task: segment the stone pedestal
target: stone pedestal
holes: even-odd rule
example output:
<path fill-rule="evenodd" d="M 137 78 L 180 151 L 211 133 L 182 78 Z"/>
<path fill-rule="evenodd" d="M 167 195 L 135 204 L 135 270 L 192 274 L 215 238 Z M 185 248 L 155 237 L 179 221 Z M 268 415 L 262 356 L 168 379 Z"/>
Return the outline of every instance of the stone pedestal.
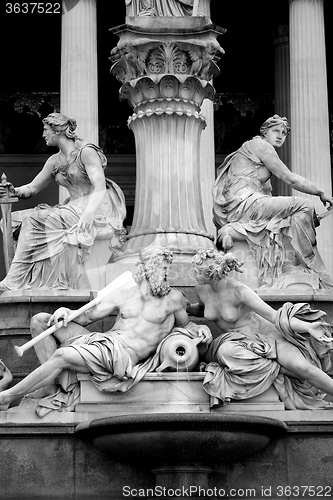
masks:
<path fill-rule="evenodd" d="M 127 267 L 136 261 L 138 252 L 143 248 L 152 245 L 166 246 L 174 252 L 176 262 L 180 263 L 188 271 L 192 256 L 200 248 L 214 248 L 214 235 L 207 229 L 205 207 L 207 193 L 203 194 L 202 185 L 204 162 L 200 162 L 201 133 L 206 126 L 206 120 L 201 109 L 204 99 L 213 99 L 214 91 L 211 82 L 212 77 L 220 72 L 216 63 L 223 51 L 215 38 L 225 30 L 214 26 L 207 17 L 135 17 L 126 19 L 127 24 L 111 30 L 121 38 L 111 55 L 113 65 L 110 72 L 122 82 L 120 97 L 128 100 L 134 111 L 127 122 L 135 136 L 137 161 L 136 196 L 133 225 L 123 250 L 114 261 L 120 270 L 122 264 Z M 207 177 L 207 184 L 214 179 L 211 173 Z"/>

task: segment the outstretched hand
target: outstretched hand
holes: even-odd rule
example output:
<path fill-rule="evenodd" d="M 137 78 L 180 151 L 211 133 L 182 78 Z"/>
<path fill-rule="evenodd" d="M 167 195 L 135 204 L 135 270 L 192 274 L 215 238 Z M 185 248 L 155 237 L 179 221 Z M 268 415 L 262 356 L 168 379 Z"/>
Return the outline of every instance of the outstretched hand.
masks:
<path fill-rule="evenodd" d="M 329 204 L 329 208 L 332 207 L 333 207 L 333 197 L 329 196 L 327 196 L 324 192 L 320 197 L 321 202 L 325 205 L 323 206 L 327 206 L 327 202 Z"/>
<path fill-rule="evenodd" d="M 327 323 L 323 321 L 315 321 L 309 325 L 308 333 L 319 342 L 328 343 L 329 343 L 333 342 L 333 339 L 330 330 L 330 325 Z"/>
<path fill-rule="evenodd" d="M 8 194 L 14 196 L 15 194 L 15 189 L 12 183 L 8 182 L 4 183 L 0 183 L 0 198 L 2 198 L 8 196 Z"/>

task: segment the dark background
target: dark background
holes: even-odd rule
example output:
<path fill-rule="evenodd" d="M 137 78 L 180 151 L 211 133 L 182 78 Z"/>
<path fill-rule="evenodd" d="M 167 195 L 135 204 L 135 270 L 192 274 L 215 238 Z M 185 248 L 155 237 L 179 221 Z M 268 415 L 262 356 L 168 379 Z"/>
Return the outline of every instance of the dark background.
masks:
<path fill-rule="evenodd" d="M 259 125 L 274 111 L 274 57 L 273 36 L 275 25 L 288 22 L 288 1 L 270 2 L 263 0 L 250 1 L 238 0 L 229 1 L 211 0 L 211 16 L 213 23 L 228 30 L 218 39 L 226 54 L 220 60 L 221 75 L 213 80 L 217 94 L 215 110 L 216 138 L 216 153 L 227 153 L 258 132 Z M 10 97 L 15 98 L 14 106 L 16 113 L 22 113 L 24 105 L 28 105 L 31 111 L 38 112 L 44 94 L 49 94 L 53 109 L 59 109 L 61 41 L 61 14 L 5 14 L 6 4 L 2 2 L 0 16 L 1 70 L 0 87 L 0 128 L 6 114 Z M 127 129 L 126 123 L 131 110 L 127 102 L 120 102 L 118 96 L 120 83 L 110 75 L 110 51 L 117 43 L 118 37 L 109 33 L 109 28 L 125 23 L 125 0 L 97 0 L 99 111 L 100 126 L 104 134 L 103 144 L 108 154 L 133 154 L 135 150 L 132 132 Z M 23 134 L 25 126 L 17 127 L 10 142 L 3 147 L 1 153 L 44 153 L 49 151 L 38 137 Z M 326 0 L 324 5 L 326 26 L 329 94 L 331 102 L 332 49 L 330 23 L 333 11 L 332 1 Z"/>

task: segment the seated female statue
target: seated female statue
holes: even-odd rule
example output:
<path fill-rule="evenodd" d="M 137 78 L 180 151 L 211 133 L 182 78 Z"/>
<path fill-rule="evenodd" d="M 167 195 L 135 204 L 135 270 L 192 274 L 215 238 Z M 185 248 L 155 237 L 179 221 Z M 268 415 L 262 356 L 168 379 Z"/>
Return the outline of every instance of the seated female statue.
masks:
<path fill-rule="evenodd" d="M 39 205 L 35 209 L 27 211 L 27 216 L 23 220 L 13 261 L 5 279 L 0 284 L 0 291 L 47 287 L 59 289 L 85 289 L 90 287 L 84 264 L 90 254 L 96 238 L 107 238 L 108 254 L 105 265 L 112 253 L 121 247 L 125 231 L 122 224 L 126 214 L 124 195 L 120 188 L 112 181 L 105 178 L 104 171 L 106 159 L 101 149 L 95 145 L 86 143 L 75 134 L 76 120 L 59 113 L 52 113 L 43 119 L 44 127 L 43 136 L 48 146 L 56 146 L 60 151 L 48 158 L 42 170 L 29 184 L 14 188 L 10 183 L 0 186 L 0 196 L 5 196 L 7 188 L 20 199 L 30 198 L 46 188 L 53 180 L 68 190 L 69 196 L 63 204 L 53 207 L 46 205 Z"/>
<path fill-rule="evenodd" d="M 318 196 L 324 205 L 333 206 L 333 198 L 322 189 L 298 174 L 291 172 L 279 158 L 275 149 L 282 146 L 290 130 L 287 119 L 275 115 L 263 123 L 260 129 L 260 135 L 246 142 L 236 151 L 230 154 L 219 168 L 213 191 L 214 209 L 214 222 L 218 230 L 218 242 L 226 252 L 232 247 L 231 230 L 241 235 L 247 242 L 256 259 L 259 275 L 259 286 L 268 287 L 283 287 L 283 274 L 299 272 L 317 275 L 319 281 L 319 288 L 332 288 L 333 283 L 318 252 L 315 227 L 319 225 L 312 202 L 302 197 L 272 196 L 270 178 L 273 174 L 298 191 Z"/>
<path fill-rule="evenodd" d="M 296 304 L 286 303 L 277 311 L 264 302 L 253 290 L 235 279 L 228 277 L 228 273 L 233 270 L 239 271 L 241 264 L 233 254 L 220 252 L 213 249 L 198 251 L 193 260 L 194 271 L 196 279 L 196 292 L 199 298 L 199 303 L 190 305 L 187 309 L 190 314 L 197 316 L 203 316 L 217 325 L 223 333 L 208 346 L 205 357 L 207 373 L 204 382 L 204 388 L 214 399 L 214 404 L 254 397 L 266 391 L 271 385 L 275 387 L 280 398 L 285 404 L 286 409 L 311 409 L 332 407 L 331 403 L 323 399 L 326 394 L 333 395 L 333 379 L 328 375 L 333 375 L 333 345 L 330 325 L 323 321 L 324 312 L 311 310 L 308 304 Z"/>

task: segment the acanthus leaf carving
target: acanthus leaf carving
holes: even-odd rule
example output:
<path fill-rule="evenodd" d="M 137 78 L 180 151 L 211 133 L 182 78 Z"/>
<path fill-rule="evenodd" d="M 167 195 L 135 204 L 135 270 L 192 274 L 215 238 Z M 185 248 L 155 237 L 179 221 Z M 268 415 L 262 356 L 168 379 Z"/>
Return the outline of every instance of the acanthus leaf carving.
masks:
<path fill-rule="evenodd" d="M 143 76 L 168 74 L 181 75 L 193 75 L 208 81 L 219 73 L 219 69 L 217 63 L 224 51 L 216 41 L 198 45 L 190 43 L 182 42 L 177 43 L 168 41 L 163 42 L 153 41 L 149 41 L 146 39 L 143 44 L 126 42 L 119 45 L 112 50 L 110 60 L 114 63 L 110 71 L 122 82 L 129 81 Z"/>

